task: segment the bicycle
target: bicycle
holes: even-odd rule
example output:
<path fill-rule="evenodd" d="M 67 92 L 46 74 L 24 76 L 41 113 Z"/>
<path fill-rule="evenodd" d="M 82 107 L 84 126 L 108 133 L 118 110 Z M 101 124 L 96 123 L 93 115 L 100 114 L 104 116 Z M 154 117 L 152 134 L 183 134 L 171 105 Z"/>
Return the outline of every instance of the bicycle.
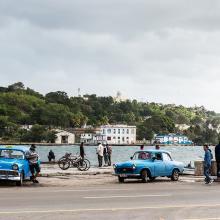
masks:
<path fill-rule="evenodd" d="M 90 167 L 90 161 L 87 159 L 82 159 L 82 157 L 77 155 L 73 155 L 70 153 L 66 153 L 64 156 L 59 159 L 58 163 L 59 167 L 63 170 L 66 170 L 70 168 L 71 167 L 75 167 L 82 171 L 87 171 Z"/>

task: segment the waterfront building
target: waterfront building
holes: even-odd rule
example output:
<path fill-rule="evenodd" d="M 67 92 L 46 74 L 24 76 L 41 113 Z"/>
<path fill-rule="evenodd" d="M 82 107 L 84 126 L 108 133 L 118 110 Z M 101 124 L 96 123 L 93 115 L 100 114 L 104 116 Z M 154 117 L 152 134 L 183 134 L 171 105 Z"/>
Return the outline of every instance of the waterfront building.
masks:
<path fill-rule="evenodd" d="M 96 133 L 98 134 L 93 134 L 93 142 L 94 144 L 103 143 L 103 144 L 107 143 L 107 139 L 106 135 L 100 134 L 102 133 Z"/>
<path fill-rule="evenodd" d="M 58 144 L 74 144 L 75 142 L 75 134 L 68 132 L 69 131 L 59 130 L 58 129 L 54 131 L 58 132 L 56 134 L 56 138 L 55 143 Z"/>
<path fill-rule="evenodd" d="M 176 145 L 174 144 L 181 145 L 191 145 L 194 143 L 190 140 L 189 140 L 187 136 L 179 134 L 169 134 L 167 135 L 156 135 L 155 138 L 155 142 L 162 144 L 169 144 Z"/>
<path fill-rule="evenodd" d="M 136 142 L 136 126 L 120 125 L 104 125 L 100 127 L 101 131 L 100 135 L 104 137 L 102 137 L 107 143 L 112 144 L 135 144 Z"/>
<path fill-rule="evenodd" d="M 80 136 L 80 142 L 89 143 L 87 144 L 92 143 L 93 143 L 93 138 L 94 134 L 92 133 L 82 133 Z"/>

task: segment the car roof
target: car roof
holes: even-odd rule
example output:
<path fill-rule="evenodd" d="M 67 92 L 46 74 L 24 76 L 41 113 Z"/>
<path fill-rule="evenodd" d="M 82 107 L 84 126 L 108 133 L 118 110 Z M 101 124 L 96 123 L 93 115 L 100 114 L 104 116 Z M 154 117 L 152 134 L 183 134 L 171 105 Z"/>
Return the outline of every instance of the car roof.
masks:
<path fill-rule="evenodd" d="M 0 145 L 0 150 L 8 149 L 9 151 L 9 149 L 12 150 L 17 150 L 21 151 L 26 152 L 30 149 L 29 148 L 28 146 L 14 145 Z"/>
<path fill-rule="evenodd" d="M 151 149 L 147 150 L 140 150 L 135 152 L 145 152 L 158 153 L 166 153 L 170 154 L 170 152 L 165 150 L 164 150 Z"/>

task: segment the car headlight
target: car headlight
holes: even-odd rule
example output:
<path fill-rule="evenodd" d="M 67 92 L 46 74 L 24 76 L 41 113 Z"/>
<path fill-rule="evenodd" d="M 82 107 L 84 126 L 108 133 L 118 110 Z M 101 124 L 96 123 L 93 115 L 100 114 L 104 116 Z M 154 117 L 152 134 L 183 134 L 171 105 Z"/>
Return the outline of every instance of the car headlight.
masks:
<path fill-rule="evenodd" d="M 113 164 L 113 165 L 114 170 L 117 166 L 116 164 Z"/>
<path fill-rule="evenodd" d="M 136 169 L 136 165 L 134 164 L 133 163 L 132 169 L 135 170 Z"/>
<path fill-rule="evenodd" d="M 13 164 L 12 166 L 12 170 L 19 170 L 19 168 L 17 164 Z"/>

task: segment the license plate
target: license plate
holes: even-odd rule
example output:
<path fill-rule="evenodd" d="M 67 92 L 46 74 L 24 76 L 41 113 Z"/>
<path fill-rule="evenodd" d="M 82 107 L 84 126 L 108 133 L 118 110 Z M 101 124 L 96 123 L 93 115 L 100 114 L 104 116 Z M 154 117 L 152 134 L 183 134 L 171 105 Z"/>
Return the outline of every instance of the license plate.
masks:
<path fill-rule="evenodd" d="M 127 175 L 125 174 L 121 174 L 118 176 L 123 177 L 127 177 Z"/>

